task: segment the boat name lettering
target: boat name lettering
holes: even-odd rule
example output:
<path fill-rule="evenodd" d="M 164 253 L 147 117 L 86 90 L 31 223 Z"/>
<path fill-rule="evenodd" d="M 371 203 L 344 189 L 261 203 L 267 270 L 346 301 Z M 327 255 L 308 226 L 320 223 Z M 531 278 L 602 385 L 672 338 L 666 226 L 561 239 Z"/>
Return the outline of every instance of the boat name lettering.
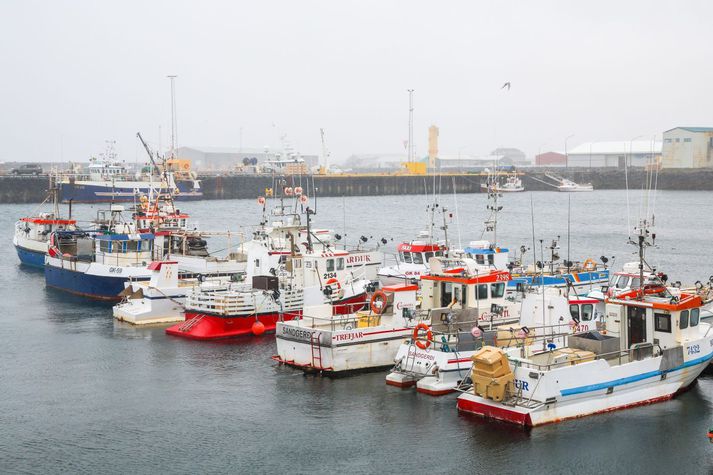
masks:
<path fill-rule="evenodd" d="M 359 255 L 349 256 L 346 261 L 348 265 L 349 264 L 364 262 L 371 262 L 371 257 L 367 254 L 363 254 L 365 255 Z"/>
<path fill-rule="evenodd" d="M 401 310 L 405 308 L 408 309 L 413 309 L 415 308 L 415 304 L 413 303 L 405 303 L 400 301 L 396 304 L 396 308 L 399 310 Z"/>
<path fill-rule="evenodd" d="M 357 332 L 353 333 L 349 333 L 339 334 L 334 335 L 334 339 L 338 341 L 349 341 L 361 338 L 363 338 L 363 332 Z"/>
<path fill-rule="evenodd" d="M 530 382 L 516 379 L 515 378 L 514 383 L 515 387 L 523 391 L 529 391 L 529 383 Z"/>
<path fill-rule="evenodd" d="M 119 274 L 123 272 L 123 269 L 120 267 L 110 267 L 109 270 L 110 273 L 115 273 Z"/>
<path fill-rule="evenodd" d="M 414 357 L 422 359 L 425 359 L 433 361 L 435 360 L 435 356 L 431 354 L 417 351 L 415 348 L 410 348 L 409 351 L 408 356 L 410 357 Z"/>
<path fill-rule="evenodd" d="M 696 344 L 697 345 L 690 345 L 688 348 L 688 355 L 690 355 L 700 353 L 700 346 Z"/>
<path fill-rule="evenodd" d="M 309 330 L 305 330 L 288 326 L 283 326 L 282 331 L 283 335 L 286 335 L 295 338 L 303 340 L 310 340 L 312 336 L 315 332 Z"/>
<path fill-rule="evenodd" d="M 503 319 L 505 318 L 509 318 L 509 311 L 506 307 L 503 311 L 501 315 L 495 314 L 493 314 L 489 312 L 485 312 L 480 315 L 479 319 L 482 320 L 489 321 L 493 316 L 493 320 Z"/>

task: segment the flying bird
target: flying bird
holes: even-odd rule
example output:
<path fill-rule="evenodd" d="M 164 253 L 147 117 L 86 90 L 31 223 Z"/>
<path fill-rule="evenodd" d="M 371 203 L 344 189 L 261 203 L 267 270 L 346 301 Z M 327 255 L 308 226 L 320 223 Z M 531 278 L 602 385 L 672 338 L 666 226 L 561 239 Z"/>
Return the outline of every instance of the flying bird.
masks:
<path fill-rule="evenodd" d="M 505 89 L 507 86 L 507 90 L 509 91 L 511 86 L 511 83 L 509 82 L 505 82 L 507 83 L 504 83 L 502 87 L 501 88 L 501 89 Z"/>

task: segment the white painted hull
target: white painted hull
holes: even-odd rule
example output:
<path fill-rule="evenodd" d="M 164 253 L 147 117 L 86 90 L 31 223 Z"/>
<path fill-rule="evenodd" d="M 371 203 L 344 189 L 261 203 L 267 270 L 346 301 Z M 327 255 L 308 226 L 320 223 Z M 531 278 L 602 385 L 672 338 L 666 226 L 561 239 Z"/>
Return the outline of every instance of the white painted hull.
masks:
<path fill-rule="evenodd" d="M 304 325 L 304 321 L 291 321 L 289 322 L 278 322 L 276 331 L 277 351 L 277 359 L 282 362 L 300 368 L 335 373 L 388 367 L 393 365 L 396 353 L 401 343 L 412 334 L 412 328 L 390 328 L 381 326 L 361 329 L 332 331 L 310 328 Z M 313 349 L 311 338 L 318 340 Z"/>
<path fill-rule="evenodd" d="M 457 406 L 461 411 L 523 425 L 534 426 L 662 401 L 672 398 L 678 392 L 688 387 L 700 374 L 713 358 L 713 347 L 710 341 L 695 341 L 705 352 L 705 356 L 696 358 L 686 357 L 680 366 L 667 370 L 661 370 L 662 356 L 650 358 L 618 366 L 611 366 L 603 359 L 571 366 L 565 366 L 543 373 L 536 379 L 531 378 L 539 372 L 526 367 L 516 367 L 515 372 L 515 381 L 522 389 L 522 400 L 540 403 L 535 407 L 529 408 L 524 405 L 503 404 L 476 395 L 469 391 L 459 395 Z"/>

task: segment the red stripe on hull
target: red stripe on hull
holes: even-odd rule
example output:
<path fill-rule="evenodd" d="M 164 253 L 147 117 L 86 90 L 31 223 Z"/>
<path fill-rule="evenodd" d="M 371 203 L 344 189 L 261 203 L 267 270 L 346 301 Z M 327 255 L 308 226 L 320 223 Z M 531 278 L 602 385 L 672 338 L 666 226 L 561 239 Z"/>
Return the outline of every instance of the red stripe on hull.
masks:
<path fill-rule="evenodd" d="M 432 396 L 441 396 L 449 394 L 455 391 L 453 389 L 439 390 L 432 390 L 424 388 L 419 388 L 417 385 L 416 390 L 417 392 L 425 394 Z"/>
<path fill-rule="evenodd" d="M 400 388 L 405 389 L 413 387 L 418 382 L 411 380 L 413 381 L 405 381 L 401 382 L 389 380 L 387 379 L 385 384 Z"/>
<path fill-rule="evenodd" d="M 279 320 L 279 313 L 269 313 L 257 315 L 248 315 L 236 317 L 222 317 L 186 311 L 186 321 L 170 327 L 165 330 L 165 334 L 196 340 L 207 340 L 222 339 L 253 335 L 252 327 L 256 320 L 260 321 L 264 326 L 265 333 L 275 332 L 276 324 Z M 283 320 L 291 320 L 301 315 L 301 311 L 283 314 Z M 189 322 L 197 317 L 199 321 L 192 325 Z"/>
<path fill-rule="evenodd" d="M 457 398 L 457 408 L 461 411 L 474 414 L 483 417 L 509 422 L 514 424 L 532 426 L 532 423 L 529 414 L 516 412 L 506 409 L 483 404 L 472 400 Z"/>

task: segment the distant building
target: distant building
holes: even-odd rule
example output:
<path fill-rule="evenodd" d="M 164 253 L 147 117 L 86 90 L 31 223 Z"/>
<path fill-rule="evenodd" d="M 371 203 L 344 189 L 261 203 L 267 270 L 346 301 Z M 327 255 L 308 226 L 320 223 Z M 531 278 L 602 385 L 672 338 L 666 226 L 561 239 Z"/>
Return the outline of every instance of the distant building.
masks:
<path fill-rule="evenodd" d="M 565 158 L 565 166 L 574 167 L 615 167 L 624 168 L 626 163 L 633 167 L 643 167 L 649 164 L 654 160 L 660 159 L 662 146 L 662 142 L 640 141 L 618 141 L 616 142 L 586 142 L 568 151 Z"/>
<path fill-rule="evenodd" d="M 564 167 L 566 164 L 566 156 L 564 153 L 554 152 L 547 152 L 536 155 L 535 160 L 535 166 L 543 166 L 556 167 L 560 166 Z"/>
<path fill-rule="evenodd" d="M 318 165 L 319 159 L 318 155 L 303 155 L 292 153 L 286 154 L 281 151 L 272 151 L 268 149 L 225 147 L 211 147 L 183 146 L 176 150 L 177 156 L 182 159 L 191 159 L 192 167 L 200 171 L 228 171 L 244 164 L 244 159 L 252 160 L 256 159 L 258 165 L 280 160 L 288 160 L 297 158 L 303 160 L 307 169 Z"/>
<path fill-rule="evenodd" d="M 512 165 L 522 167 L 527 167 L 532 166 L 531 160 L 529 160 L 524 152 L 516 148 L 498 148 L 491 152 L 491 156 L 501 156 Z"/>
<path fill-rule="evenodd" d="M 496 166 L 513 166 L 512 160 L 504 156 L 500 155 L 476 156 L 468 154 L 458 154 L 454 155 L 440 155 L 436 160 L 436 169 L 445 172 L 474 171 L 481 171 L 487 168 L 493 169 Z"/>
<path fill-rule="evenodd" d="M 662 167 L 667 168 L 696 168 L 713 167 L 713 127 L 678 127 L 663 132 L 663 139 Z"/>

